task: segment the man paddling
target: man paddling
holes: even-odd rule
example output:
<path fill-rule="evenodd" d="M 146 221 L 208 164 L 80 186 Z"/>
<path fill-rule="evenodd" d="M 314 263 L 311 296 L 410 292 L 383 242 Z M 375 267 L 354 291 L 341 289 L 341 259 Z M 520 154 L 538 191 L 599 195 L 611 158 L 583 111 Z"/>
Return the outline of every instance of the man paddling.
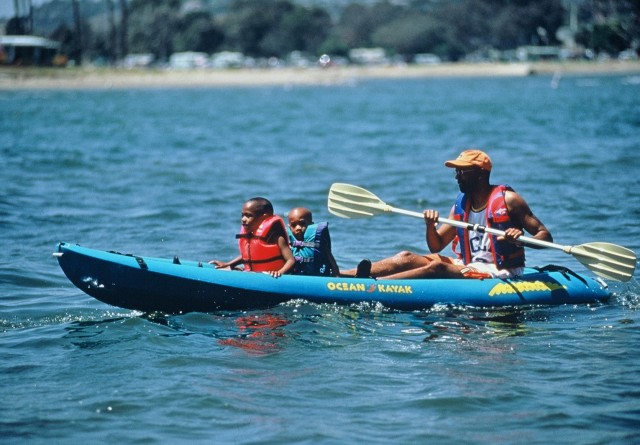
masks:
<path fill-rule="evenodd" d="M 552 236 L 543 223 L 534 215 L 526 201 L 508 185 L 490 185 L 492 163 L 488 155 L 481 150 L 465 150 L 456 159 L 445 162 L 446 167 L 455 168 L 455 177 L 461 191 L 450 211 L 449 218 L 479 226 L 491 227 L 505 231 L 504 236 L 495 236 L 476 230 L 467 230 L 444 224 L 438 225 L 439 213 L 435 210 L 424 210 L 426 228 L 426 242 L 432 254 L 420 255 L 406 250 L 391 257 L 373 263 L 364 259 L 355 270 L 344 271 L 342 275 L 349 276 L 395 279 L 426 278 L 487 278 L 492 277 L 509 278 L 521 275 L 525 264 L 524 247 L 516 240 L 526 232 L 536 239 L 552 242 Z M 450 258 L 437 254 L 452 242 L 457 258 Z"/>

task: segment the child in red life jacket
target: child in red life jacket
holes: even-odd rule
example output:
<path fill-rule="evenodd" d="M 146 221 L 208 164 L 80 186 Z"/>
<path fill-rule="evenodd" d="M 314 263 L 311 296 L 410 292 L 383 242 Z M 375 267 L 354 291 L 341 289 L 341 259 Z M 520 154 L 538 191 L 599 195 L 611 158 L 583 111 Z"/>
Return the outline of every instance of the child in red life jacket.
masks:
<path fill-rule="evenodd" d="M 339 276 L 339 268 L 331 250 L 331 241 L 327 222 L 314 223 L 311 211 L 303 207 L 298 207 L 291 210 L 288 215 L 289 225 L 287 229 L 291 248 L 296 262 L 293 274 L 300 275 Z"/>
<path fill-rule="evenodd" d="M 277 278 L 284 274 L 291 272 L 296 263 L 288 243 L 288 237 L 283 219 L 274 214 L 271 202 L 265 198 L 257 197 L 245 202 L 242 208 L 241 221 L 241 233 L 235 236 L 239 241 L 240 255 L 227 263 L 216 260 L 209 261 L 218 268 L 233 268 L 242 263 L 245 271 L 263 272 Z"/>

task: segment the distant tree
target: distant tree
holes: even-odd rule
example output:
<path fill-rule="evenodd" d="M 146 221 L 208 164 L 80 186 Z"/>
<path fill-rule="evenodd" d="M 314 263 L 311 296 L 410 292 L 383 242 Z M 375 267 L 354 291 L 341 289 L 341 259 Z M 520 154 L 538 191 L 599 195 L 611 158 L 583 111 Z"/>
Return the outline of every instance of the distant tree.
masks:
<path fill-rule="evenodd" d="M 111 63 L 113 55 L 112 49 L 105 33 L 100 33 L 92 36 L 91 40 L 87 42 L 87 49 L 85 52 L 86 57 L 87 57 L 95 63 L 102 65 Z"/>
<path fill-rule="evenodd" d="M 577 42 L 597 52 L 605 52 L 611 54 L 615 54 L 625 49 L 632 48 L 637 52 L 640 47 L 640 0 L 621 0 L 614 2 L 609 2 L 594 0 L 580 6 L 580 16 L 582 25 L 576 37 Z"/>
<path fill-rule="evenodd" d="M 225 46 L 230 49 L 240 51 L 251 56 L 264 56 L 261 47 L 261 43 L 267 34 L 278 25 L 283 14 L 287 11 L 293 9 L 293 5 L 287 1 L 267 1 L 263 2 L 258 0 L 234 0 L 229 7 L 229 11 L 224 20 L 223 24 L 226 36 Z"/>
<path fill-rule="evenodd" d="M 50 36 L 50 38 L 60 43 L 60 51 L 64 56 L 69 56 L 73 53 L 75 44 L 74 39 L 74 33 L 67 25 L 63 23 L 56 28 Z"/>
<path fill-rule="evenodd" d="M 302 51 L 318 55 L 319 48 L 329 34 L 331 27 L 331 19 L 326 11 L 318 8 L 295 7 L 283 14 L 278 25 L 270 29 L 266 34 L 260 44 L 261 52 L 265 55 L 274 55 L 282 57 L 293 51 Z"/>
<path fill-rule="evenodd" d="M 5 26 L 5 31 L 7 35 L 22 35 L 26 33 L 26 24 L 24 18 L 20 17 L 11 17 L 7 22 Z"/>
<path fill-rule="evenodd" d="M 107 60 L 111 63 L 115 62 L 119 57 L 118 51 L 119 49 L 117 41 L 117 32 L 115 16 L 115 6 L 113 0 L 107 0 L 108 10 L 108 23 L 109 25 L 107 43 L 108 41 L 107 50 Z"/>
<path fill-rule="evenodd" d="M 216 51 L 224 41 L 224 33 L 220 27 L 216 25 L 210 14 L 204 10 L 199 10 L 186 14 L 180 21 L 180 25 L 174 35 L 174 49 L 177 51 L 194 51 L 210 53 Z"/>
<path fill-rule="evenodd" d="M 129 9 L 127 4 L 127 0 L 120 0 L 119 2 L 121 15 L 119 35 L 120 35 L 120 53 L 123 57 L 127 55 L 129 51 L 128 39 L 129 33 Z"/>
<path fill-rule="evenodd" d="M 398 19 L 377 28 L 374 32 L 371 39 L 374 46 L 379 46 L 391 49 L 396 53 L 409 57 L 418 53 L 433 52 L 437 52 L 444 56 L 448 56 L 448 54 L 444 54 L 446 46 L 446 29 L 445 25 L 429 16 L 422 14 L 417 14 Z"/>
<path fill-rule="evenodd" d="M 512 49 L 522 45 L 545 45 L 555 43 L 555 32 L 563 23 L 565 11 L 560 0 L 462 0 L 441 3 L 429 2 L 430 15 L 441 25 L 441 51 L 447 52 L 450 59 L 455 60 L 467 53 L 483 48 Z"/>
<path fill-rule="evenodd" d="M 363 5 L 356 3 L 349 5 L 343 10 L 337 25 L 334 31 L 336 38 L 343 42 L 349 48 L 370 46 L 370 37 L 373 32 L 375 27 L 367 21 L 367 8 Z"/>
<path fill-rule="evenodd" d="M 370 6 L 366 6 L 358 3 L 351 3 L 344 9 L 336 26 L 333 32 L 333 38 L 342 41 L 348 48 L 363 47 L 367 47 L 373 45 L 373 40 L 372 36 L 377 29 L 390 23 L 395 20 L 405 16 L 408 12 L 405 7 L 393 4 L 388 1 L 382 1 Z"/>
<path fill-rule="evenodd" d="M 331 30 L 331 19 L 327 12 L 319 8 L 309 8 L 295 4 L 287 0 L 234 0 L 231 4 L 223 23 L 226 38 L 225 46 L 231 49 L 241 51 L 248 55 L 258 57 L 284 56 L 294 50 L 317 52 Z"/>
<path fill-rule="evenodd" d="M 619 24 L 615 23 L 607 23 L 605 24 L 598 24 L 585 27 L 577 34 L 576 38 L 577 42 L 593 50 L 598 53 L 616 54 L 630 47 L 630 42 L 625 38 L 624 33 Z"/>
<path fill-rule="evenodd" d="M 132 0 L 128 7 L 129 29 L 129 48 L 132 53 L 152 53 L 159 60 L 166 60 L 173 52 L 173 31 L 179 27 L 180 0 Z"/>
<path fill-rule="evenodd" d="M 80 10 L 80 6 L 78 0 L 72 0 L 72 7 L 74 22 L 74 27 L 75 39 L 77 43 L 75 47 L 73 52 L 70 54 L 71 58 L 75 60 L 76 64 L 80 65 L 82 63 L 85 46 L 87 40 L 85 40 L 86 36 L 83 35 L 85 30 L 83 24 L 82 16 Z M 88 32 L 88 29 L 85 31 Z"/>
<path fill-rule="evenodd" d="M 484 0 L 489 15 L 485 18 L 489 24 L 488 35 L 493 36 L 488 43 L 492 46 L 499 49 L 509 49 L 524 45 L 548 45 L 555 42 L 555 32 L 563 23 L 565 16 L 565 11 L 560 1 L 556 0 L 523 0 L 519 1 L 513 0 L 505 2 L 504 6 L 498 9 L 491 8 L 491 0 Z"/>
<path fill-rule="evenodd" d="M 475 2 L 466 0 L 455 2 L 446 2 L 439 5 L 432 12 L 434 19 L 443 24 L 446 47 L 441 51 L 432 51 L 444 58 L 455 61 L 459 59 L 468 53 L 480 48 L 491 46 L 489 42 L 490 34 L 488 23 L 488 18 L 494 9 L 481 1 Z"/>
<path fill-rule="evenodd" d="M 111 58 L 133 52 L 151 52 L 160 60 L 167 59 L 172 52 L 189 50 L 211 52 L 223 49 L 237 50 L 254 57 L 286 56 L 290 51 L 299 50 L 315 54 L 346 55 L 351 48 L 379 46 L 408 58 L 419 52 L 431 52 L 450 60 L 457 60 L 469 53 L 490 48 L 504 50 L 513 49 L 521 45 L 556 45 L 556 30 L 568 24 L 567 0 L 354 0 L 342 8 L 326 1 L 332 17 L 325 8 L 304 6 L 310 2 L 299 0 L 209 0 L 206 9 L 183 14 L 182 7 L 186 0 L 49 0 L 34 8 L 33 27 L 37 35 L 56 35 L 65 41 L 63 45 L 69 56 L 80 61 L 83 49 L 90 55 Z M 640 47 L 640 0 L 591 0 L 577 2 L 580 29 L 575 39 L 585 47 L 614 54 L 624 49 Z M 21 34 L 25 24 L 15 17 L 7 23 L 7 34 Z M 98 16 L 105 26 L 93 35 L 89 22 L 96 24 Z M 71 38 L 61 30 L 73 31 L 78 22 L 82 30 Z M 80 17 L 80 21 L 74 19 L 74 10 Z"/>
<path fill-rule="evenodd" d="M 323 43 L 319 46 L 318 51 L 319 54 L 328 54 L 345 57 L 348 55 L 350 48 L 344 40 L 334 33 L 333 33 L 327 37 Z"/>

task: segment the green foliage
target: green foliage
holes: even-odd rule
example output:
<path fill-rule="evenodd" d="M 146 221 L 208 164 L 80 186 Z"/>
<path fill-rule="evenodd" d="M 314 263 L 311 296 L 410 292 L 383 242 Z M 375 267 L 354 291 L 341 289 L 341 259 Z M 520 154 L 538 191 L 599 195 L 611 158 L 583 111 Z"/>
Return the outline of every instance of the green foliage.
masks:
<path fill-rule="evenodd" d="M 367 47 L 373 45 L 373 35 L 378 27 L 384 26 L 410 12 L 400 6 L 395 6 L 387 1 L 382 1 L 371 6 L 367 6 L 357 3 L 352 3 L 343 10 L 339 21 L 333 32 L 334 37 L 344 43 L 348 48 Z"/>
<path fill-rule="evenodd" d="M 174 45 L 175 51 L 193 51 L 211 53 L 217 50 L 224 40 L 224 32 L 215 23 L 210 15 L 204 11 L 195 11 L 186 15 L 180 20 L 179 29 L 174 35 Z"/>
<path fill-rule="evenodd" d="M 248 55 L 256 57 L 269 57 L 273 56 L 282 57 L 295 50 L 316 53 L 328 35 L 332 25 L 330 17 L 327 12 L 319 8 L 308 8 L 294 4 L 287 0 L 266 1 L 262 0 L 236 0 L 230 5 L 229 12 L 224 19 L 223 24 L 226 34 L 225 45 L 234 50 L 240 51 Z"/>
<path fill-rule="evenodd" d="M 624 50 L 629 47 L 624 35 L 624 31 L 619 23 L 606 23 L 604 24 L 598 24 L 584 30 L 577 36 L 577 40 L 581 43 L 597 52 L 616 53 Z"/>
<path fill-rule="evenodd" d="M 508 49 L 523 45 L 545 45 L 556 43 L 553 31 L 557 30 L 563 23 L 565 12 L 560 3 L 554 0 L 539 0 L 534 2 L 530 1 L 513 2 L 497 11 L 490 11 L 493 20 L 487 20 L 489 27 L 488 32 L 495 37 L 492 43 L 495 48 L 502 49 Z"/>
<path fill-rule="evenodd" d="M 129 7 L 130 22 L 129 29 L 129 46 L 132 53 L 152 53 L 161 60 L 166 60 L 174 51 L 173 39 L 174 35 L 174 30 L 179 29 L 180 0 L 132 0 Z"/>
<path fill-rule="evenodd" d="M 239 51 L 253 57 L 286 57 L 291 51 L 300 51 L 317 57 L 323 53 L 345 56 L 353 47 L 381 47 L 408 60 L 417 53 L 434 53 L 446 60 L 455 61 L 470 53 L 492 49 L 509 50 L 522 45 L 557 45 L 556 33 L 559 28 L 568 26 L 570 1 L 563 0 L 365 0 L 330 3 L 325 0 L 322 4 L 331 7 L 330 12 L 306 0 L 202 0 L 201 4 L 208 7 L 194 10 L 184 7 L 194 3 L 184 0 L 105 0 L 79 3 L 83 15 L 82 36 L 77 36 L 69 0 L 52 0 L 36 8 L 34 29 L 47 29 L 45 36 L 56 34 L 66 51 L 114 60 L 117 52 L 109 27 L 104 23 L 117 23 L 120 52 L 154 53 L 158 60 L 166 60 L 175 51 L 197 51 L 211 53 L 223 50 Z M 578 2 L 579 31 L 576 36 L 577 42 L 597 52 L 604 51 L 614 54 L 627 48 L 640 45 L 640 0 L 593 0 L 588 2 Z M 18 22 L 14 20 L 7 23 L 11 30 L 17 29 Z M 128 13 L 122 21 L 124 4 Z"/>

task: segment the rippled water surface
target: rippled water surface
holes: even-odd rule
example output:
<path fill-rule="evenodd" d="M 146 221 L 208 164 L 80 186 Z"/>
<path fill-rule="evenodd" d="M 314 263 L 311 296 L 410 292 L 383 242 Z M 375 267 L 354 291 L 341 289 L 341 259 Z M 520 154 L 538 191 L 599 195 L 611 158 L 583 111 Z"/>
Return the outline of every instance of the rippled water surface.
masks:
<path fill-rule="evenodd" d="M 293 301 L 271 310 L 237 313 L 143 314 L 101 304 L 71 285 L 51 255 L 57 242 L 66 241 L 100 249 L 204 261 L 234 257 L 242 201 L 258 194 L 270 198 L 280 214 L 299 204 L 313 209 L 316 221 L 330 220 L 335 255 L 341 267 L 353 267 L 362 257 L 379 258 L 403 249 L 425 251 L 422 221 L 397 215 L 360 220 L 338 220 L 325 210 L 329 184 L 339 181 L 361 185 L 398 207 L 419 211 L 430 206 L 446 213 L 458 190 L 452 172 L 442 164 L 468 146 L 484 148 L 494 159 L 493 181 L 512 184 L 563 245 L 605 240 L 640 252 L 640 160 L 640 85 L 636 77 L 563 77 L 556 89 L 548 78 L 386 80 L 325 86 L 278 88 L 0 92 L 0 156 L 3 165 L 0 201 L 0 238 L 4 247 L 0 267 L 0 443 L 356 443 L 512 443 L 623 444 L 640 442 L 640 368 L 638 364 L 640 289 L 637 282 L 609 283 L 615 295 L 608 304 L 490 310 L 442 306 L 414 313 L 398 313 L 376 306 L 341 307 Z M 561 264 L 589 274 L 575 259 L 556 250 L 528 251 L 529 264 Z"/>

